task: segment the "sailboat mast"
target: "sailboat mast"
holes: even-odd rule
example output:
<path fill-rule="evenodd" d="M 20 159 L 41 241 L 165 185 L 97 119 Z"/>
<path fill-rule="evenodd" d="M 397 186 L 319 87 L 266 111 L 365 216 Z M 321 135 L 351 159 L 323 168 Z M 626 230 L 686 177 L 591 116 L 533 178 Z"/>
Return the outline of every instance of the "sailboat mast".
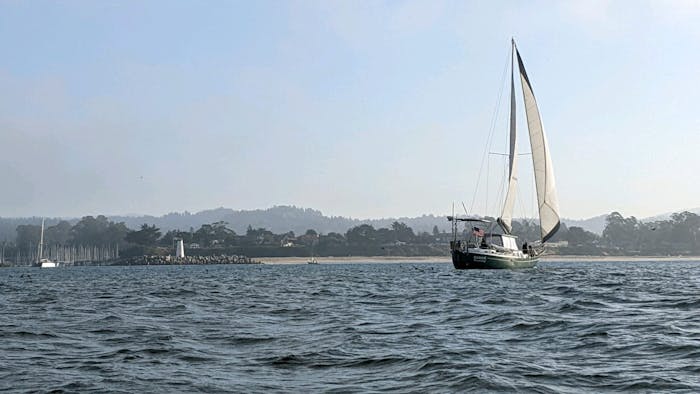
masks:
<path fill-rule="evenodd" d="M 46 219 L 42 218 L 41 230 L 40 235 L 40 240 L 38 248 L 38 257 L 37 261 L 40 263 L 42 258 L 43 250 L 44 229 L 45 220 Z"/>
<path fill-rule="evenodd" d="M 514 76 L 514 65 L 515 43 L 514 39 L 512 39 L 511 56 L 511 86 L 510 93 L 511 91 L 510 100 L 510 122 L 509 126 L 510 136 L 509 141 L 510 145 L 509 156 L 509 177 L 512 177 L 514 172 L 514 167 L 516 156 L 515 147 L 516 135 L 516 120 L 515 99 Z"/>
<path fill-rule="evenodd" d="M 517 182 L 517 171 L 516 132 L 516 118 L 514 74 L 514 67 L 515 43 L 512 39 L 511 54 L 511 70 L 510 93 L 510 108 L 509 131 L 509 162 L 508 187 L 501 215 L 497 221 L 506 234 L 510 234 L 512 230 L 512 218 L 515 201 L 515 197 Z"/>

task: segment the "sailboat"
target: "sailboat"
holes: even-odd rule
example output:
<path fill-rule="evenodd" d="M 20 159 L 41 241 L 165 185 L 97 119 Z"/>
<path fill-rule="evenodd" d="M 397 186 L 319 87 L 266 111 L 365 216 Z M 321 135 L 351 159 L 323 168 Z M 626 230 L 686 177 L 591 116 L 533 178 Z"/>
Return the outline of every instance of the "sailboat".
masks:
<path fill-rule="evenodd" d="M 314 243 L 312 239 L 312 241 L 310 254 L 310 258 L 307 260 L 307 264 L 319 264 L 317 260 L 314 256 Z"/>
<path fill-rule="evenodd" d="M 309 257 L 311 258 L 307 260 L 307 264 L 319 264 L 317 260 L 317 259 L 312 256 L 313 257 Z"/>
<path fill-rule="evenodd" d="M 494 223 L 478 218 L 459 218 L 454 215 L 447 217 L 452 222 L 453 238 L 450 244 L 453 265 L 457 269 L 497 269 L 530 268 L 535 266 L 544 250 L 544 244 L 559 230 L 560 222 L 558 201 L 550 152 L 534 93 L 521 57 L 514 40 L 512 40 L 511 51 L 510 106 L 509 132 L 508 173 L 507 189 L 501 213 L 496 222 L 502 231 L 496 234 Z M 517 237 L 512 234 L 512 222 L 517 182 L 517 163 L 518 156 L 516 144 L 516 107 L 514 73 L 516 59 L 526 115 L 534 172 L 540 227 L 540 240 L 518 246 Z M 462 240 L 457 238 L 459 221 L 467 226 L 467 236 Z"/>
<path fill-rule="evenodd" d="M 44 220 L 42 217 L 42 223 L 41 227 L 40 240 L 38 247 L 37 263 L 39 267 L 44 268 L 56 268 L 59 264 L 47 258 L 43 258 L 43 251 L 44 229 Z"/>

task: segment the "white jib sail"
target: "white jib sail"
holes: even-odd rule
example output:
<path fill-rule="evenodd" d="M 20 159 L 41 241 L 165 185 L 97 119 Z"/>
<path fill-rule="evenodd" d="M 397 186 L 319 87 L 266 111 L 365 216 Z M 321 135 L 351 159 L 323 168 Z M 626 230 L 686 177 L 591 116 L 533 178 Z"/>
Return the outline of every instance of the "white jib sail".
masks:
<path fill-rule="evenodd" d="M 509 156 L 509 177 L 508 186 L 502 212 L 498 222 L 506 233 L 510 234 L 512 230 L 512 220 L 517 184 L 517 160 L 516 137 L 516 119 L 515 96 L 513 65 L 511 58 L 511 86 L 510 109 L 510 136 L 509 141 L 510 145 Z"/>
<path fill-rule="evenodd" d="M 556 192 L 554 174 L 547 141 L 532 88 L 519 53 L 516 49 L 526 113 L 530 139 L 537 194 L 542 242 L 547 241 L 558 230 L 560 222 L 558 200 Z"/>

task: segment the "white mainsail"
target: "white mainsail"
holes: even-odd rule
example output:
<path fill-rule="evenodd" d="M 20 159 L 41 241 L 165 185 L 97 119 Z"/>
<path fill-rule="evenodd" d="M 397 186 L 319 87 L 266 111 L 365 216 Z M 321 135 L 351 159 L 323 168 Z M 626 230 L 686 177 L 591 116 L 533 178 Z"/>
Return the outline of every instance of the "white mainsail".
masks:
<path fill-rule="evenodd" d="M 508 187 L 501 216 L 498 220 L 498 222 L 506 233 L 510 234 L 512 230 L 512 220 L 517 182 L 517 162 L 516 139 L 516 119 L 515 96 L 513 64 L 511 53 L 511 80 L 510 115 L 510 136 L 509 140 L 510 144 L 509 157 L 509 176 Z"/>
<path fill-rule="evenodd" d="M 542 242 L 546 242 L 558 230 L 560 223 L 559 209 L 552 164 L 546 137 L 542 124 L 535 97 L 523 63 L 519 53 L 516 48 L 516 54 L 518 62 L 530 140 L 538 202 Z"/>

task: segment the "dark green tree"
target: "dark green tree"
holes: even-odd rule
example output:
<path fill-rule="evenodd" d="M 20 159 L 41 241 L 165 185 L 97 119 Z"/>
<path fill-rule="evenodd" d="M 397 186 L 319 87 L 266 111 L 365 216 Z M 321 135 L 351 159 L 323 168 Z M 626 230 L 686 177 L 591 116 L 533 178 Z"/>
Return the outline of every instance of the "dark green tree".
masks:
<path fill-rule="evenodd" d="M 17 234 L 16 243 L 19 249 L 25 253 L 30 252 L 34 252 L 36 247 L 39 243 L 41 228 L 41 226 L 37 225 L 19 225 L 16 229 Z"/>
<path fill-rule="evenodd" d="M 235 232 L 227 227 L 228 222 L 220 221 L 210 224 L 203 224 L 194 234 L 194 240 L 202 246 L 205 247 L 210 247 L 214 245 L 219 245 L 223 246 L 228 245 L 234 245 L 236 242 L 236 236 Z"/>
<path fill-rule="evenodd" d="M 126 235 L 130 230 L 127 227 L 124 222 L 109 222 L 108 226 L 103 235 L 103 245 L 110 245 L 125 244 L 126 240 L 125 241 Z"/>
<path fill-rule="evenodd" d="M 79 222 L 75 224 L 71 230 L 72 241 L 74 244 L 98 246 L 111 245 L 122 243 L 124 240 L 128 229 L 123 222 L 117 223 L 111 222 L 105 216 L 101 215 L 96 217 L 88 216 L 82 218 Z"/>
<path fill-rule="evenodd" d="M 249 245 L 270 245 L 275 244 L 275 235 L 270 231 L 264 228 L 260 228 L 254 229 L 249 225 L 244 238 L 244 242 Z"/>
<path fill-rule="evenodd" d="M 363 224 L 352 228 L 347 231 L 346 236 L 347 242 L 351 245 L 373 245 L 377 244 L 376 231 L 373 226 L 367 224 Z"/>
<path fill-rule="evenodd" d="M 540 226 L 536 221 L 532 220 L 524 219 L 519 220 L 514 220 L 512 223 L 512 234 L 516 235 L 521 243 L 524 242 L 530 242 L 538 240 L 541 238 Z"/>
<path fill-rule="evenodd" d="M 159 242 L 160 245 L 166 247 L 172 247 L 175 239 L 182 239 L 185 244 L 189 244 L 193 242 L 193 232 L 187 231 L 174 230 L 170 230 L 164 234 L 161 238 Z"/>
<path fill-rule="evenodd" d="M 603 232 L 602 236 L 607 245 L 613 248 L 625 251 L 639 250 L 641 240 L 638 233 L 639 227 L 639 223 L 634 216 L 627 218 L 623 217 L 619 212 L 613 212 L 606 217 L 606 226 Z"/>
<path fill-rule="evenodd" d="M 700 233 L 700 216 L 691 212 L 685 211 L 679 213 L 675 213 L 671 215 L 673 230 L 672 234 L 674 242 L 679 250 L 686 253 L 691 251 L 696 252 L 698 251 L 698 233 Z"/>
<path fill-rule="evenodd" d="M 599 237 L 595 234 L 577 226 L 573 226 L 569 228 L 566 236 L 566 240 L 570 246 L 579 246 L 592 245 L 597 241 Z"/>
<path fill-rule="evenodd" d="M 436 236 L 427 232 L 421 232 L 416 235 L 416 236 L 414 240 L 415 243 L 422 244 L 431 244 L 435 242 Z"/>
<path fill-rule="evenodd" d="M 415 235 L 412 228 L 402 222 L 394 221 L 391 226 L 397 241 L 408 243 L 412 243 L 415 239 Z"/>
<path fill-rule="evenodd" d="M 390 229 L 386 228 L 378 228 L 375 233 L 375 237 L 378 244 L 383 244 L 383 245 L 395 243 L 397 239 L 394 231 Z"/>
<path fill-rule="evenodd" d="M 71 239 L 71 233 L 72 227 L 68 221 L 61 220 L 57 225 L 46 228 L 45 233 L 45 243 L 51 245 L 51 244 L 66 245 L 70 243 Z"/>
<path fill-rule="evenodd" d="M 305 234 L 297 238 L 297 241 L 302 244 L 309 247 L 313 246 L 317 244 L 319 239 L 319 235 L 316 231 L 312 229 L 308 229 L 305 233 Z"/>
<path fill-rule="evenodd" d="M 140 230 L 136 231 L 130 231 L 126 236 L 126 241 L 137 245 L 151 247 L 156 245 L 158 240 L 161 235 L 160 231 L 155 225 L 151 226 L 147 224 L 143 224 Z"/>
<path fill-rule="evenodd" d="M 347 246 L 346 238 L 341 234 L 335 232 L 331 232 L 326 235 L 321 236 L 319 240 L 319 248 L 324 249 L 336 249 Z"/>

